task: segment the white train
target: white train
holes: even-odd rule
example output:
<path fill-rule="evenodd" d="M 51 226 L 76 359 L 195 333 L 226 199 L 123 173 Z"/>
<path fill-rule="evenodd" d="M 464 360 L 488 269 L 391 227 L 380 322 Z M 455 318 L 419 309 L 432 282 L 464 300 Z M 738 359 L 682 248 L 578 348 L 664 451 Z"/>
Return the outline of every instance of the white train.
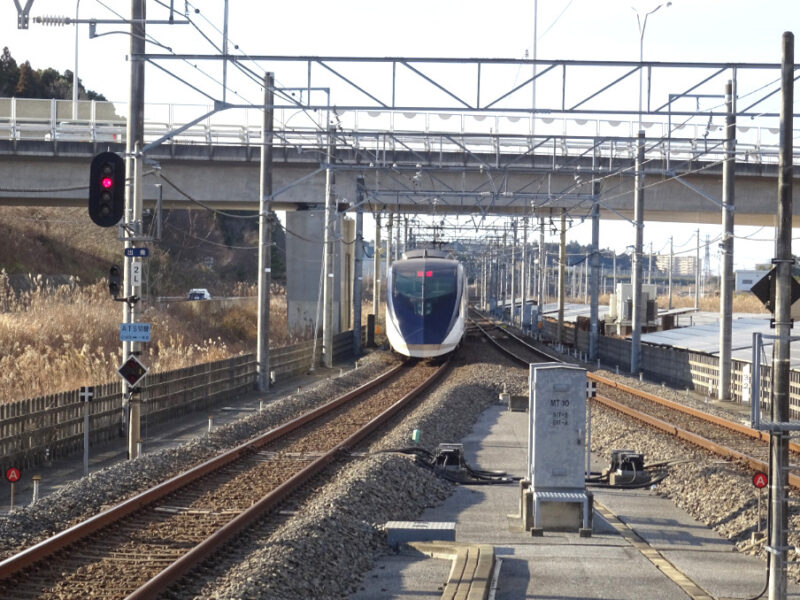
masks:
<path fill-rule="evenodd" d="M 423 249 L 405 252 L 402 259 L 392 263 L 387 276 L 386 331 L 389 342 L 395 351 L 406 356 L 425 358 L 440 356 L 453 351 L 461 341 L 465 331 L 467 312 L 467 283 L 464 269 L 460 262 L 449 257 L 445 252 Z"/>

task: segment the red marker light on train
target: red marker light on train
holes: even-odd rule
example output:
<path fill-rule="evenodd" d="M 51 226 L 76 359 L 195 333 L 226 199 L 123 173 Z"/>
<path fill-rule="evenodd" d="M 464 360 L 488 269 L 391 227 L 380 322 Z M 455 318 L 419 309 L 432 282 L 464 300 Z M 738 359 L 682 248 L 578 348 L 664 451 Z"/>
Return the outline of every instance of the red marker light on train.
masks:
<path fill-rule="evenodd" d="M 424 276 L 423 271 L 417 271 L 417 277 L 422 277 Z"/>
<path fill-rule="evenodd" d="M 433 275 L 433 271 L 429 270 L 430 271 L 426 271 L 425 276 L 428 277 L 432 277 Z"/>

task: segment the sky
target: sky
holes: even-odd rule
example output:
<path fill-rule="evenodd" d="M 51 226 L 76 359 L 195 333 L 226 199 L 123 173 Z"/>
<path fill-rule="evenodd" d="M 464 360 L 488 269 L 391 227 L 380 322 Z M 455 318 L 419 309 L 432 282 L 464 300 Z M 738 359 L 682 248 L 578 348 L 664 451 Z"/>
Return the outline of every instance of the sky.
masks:
<path fill-rule="evenodd" d="M 535 54 L 541 59 L 638 60 L 640 40 L 645 61 L 780 62 L 782 32 L 800 30 L 800 3 L 795 0 L 674 0 L 669 6 L 656 0 L 540 0 L 534 19 L 534 1 L 440 0 L 389 2 L 343 0 L 336 2 L 314 0 L 291 2 L 254 2 L 250 0 L 230 0 L 228 30 L 232 53 L 290 55 L 521 58 L 534 54 L 534 20 L 536 24 Z M 127 101 L 129 81 L 129 41 L 123 25 L 97 24 L 98 38 L 88 38 L 88 25 L 79 26 L 78 73 L 84 85 L 114 100 Z M 29 60 L 34 68 L 74 69 L 75 57 L 75 26 L 45 26 L 31 22 L 28 30 L 17 30 L 14 0 L 0 0 L 0 46 L 7 46 L 18 63 Z M 214 53 L 201 31 L 216 45 L 222 45 L 223 0 L 173 1 L 180 14 L 187 8 L 194 25 L 149 25 L 148 32 L 159 43 L 178 52 Z M 666 252 L 672 234 L 677 252 L 688 249 L 693 256 L 695 230 L 699 228 L 702 241 L 710 237 L 712 270 L 717 271 L 719 226 L 646 222 L 644 233 L 645 246 Z M 750 268 L 773 257 L 773 228 L 736 227 L 735 268 Z M 146 102 L 188 104 L 209 102 L 179 80 L 149 66 L 146 75 Z M 175 65 L 177 75 L 216 98 L 220 93 L 221 67 L 217 64 Z M 130 13 L 130 0 L 81 0 L 78 5 L 80 18 L 110 19 Z M 623 252 L 633 241 L 634 231 L 630 223 L 602 221 L 600 246 Z M 69 0 L 33 0 L 30 17 L 49 15 L 75 16 L 76 3 Z M 257 102 L 262 94 L 254 83 L 230 72 L 230 98 Z M 147 0 L 148 18 L 165 18 L 169 0 Z M 567 238 L 589 243 L 589 223 L 571 229 Z M 661 6 L 647 18 L 644 38 L 640 38 L 637 13 L 642 16 Z M 167 51 L 150 43 L 148 52 Z"/>

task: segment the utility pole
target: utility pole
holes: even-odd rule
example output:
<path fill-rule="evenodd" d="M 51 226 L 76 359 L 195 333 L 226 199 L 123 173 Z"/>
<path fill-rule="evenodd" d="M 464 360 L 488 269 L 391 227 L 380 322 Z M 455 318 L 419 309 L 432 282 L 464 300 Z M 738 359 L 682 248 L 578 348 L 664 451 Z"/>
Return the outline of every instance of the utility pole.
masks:
<path fill-rule="evenodd" d="M 732 327 L 732 304 L 734 283 L 733 264 L 734 238 L 734 207 L 735 203 L 734 192 L 735 150 L 735 110 L 732 81 L 727 81 L 725 89 L 726 119 L 725 152 L 722 177 L 723 191 L 722 225 L 723 229 L 723 237 L 720 245 L 722 254 L 722 269 L 720 279 L 720 327 L 719 374 L 717 396 L 719 400 L 729 400 L 731 383 Z"/>
<path fill-rule="evenodd" d="M 269 325 L 270 309 L 271 265 L 271 248 L 272 244 L 271 229 L 272 159 L 272 140 L 274 117 L 274 74 L 269 72 L 264 75 L 264 111 L 262 127 L 262 142 L 260 168 L 259 246 L 258 285 L 257 354 L 258 371 L 257 386 L 259 391 L 268 391 L 270 384 Z"/>
<path fill-rule="evenodd" d="M 637 141 L 637 152 L 635 170 L 634 220 L 636 229 L 635 236 L 635 245 L 633 257 L 634 263 L 632 278 L 632 289 L 633 303 L 630 374 L 638 375 L 640 368 L 640 356 L 642 313 L 642 263 L 644 190 L 644 131 L 639 131 Z"/>
<path fill-rule="evenodd" d="M 597 360 L 598 356 L 599 321 L 599 292 L 600 270 L 599 231 L 600 226 L 599 209 L 599 204 L 601 189 L 601 180 L 594 180 L 592 184 L 591 232 L 591 274 L 589 287 L 590 291 L 590 321 L 589 338 L 588 359 L 593 362 Z"/>
<path fill-rule="evenodd" d="M 375 230 L 375 236 L 373 254 L 373 313 L 376 327 L 379 320 L 379 315 L 381 288 L 381 278 L 380 258 L 381 252 L 381 216 L 379 212 L 374 212 Z M 375 332 L 373 329 L 372 335 L 374 336 Z"/>
<path fill-rule="evenodd" d="M 544 217 L 539 217 L 539 244 L 538 253 L 539 257 L 538 286 L 537 302 L 538 306 L 538 316 L 537 323 L 540 323 L 542 317 L 545 298 L 545 274 L 546 266 L 545 243 L 545 226 Z"/>
<path fill-rule="evenodd" d="M 328 128 L 328 143 L 326 159 L 326 191 L 324 242 L 323 314 L 323 342 L 324 366 L 330 369 L 333 365 L 333 300 L 334 278 L 334 221 L 337 217 L 335 202 L 335 176 L 332 168 L 335 152 L 335 131 L 333 127 Z"/>
<path fill-rule="evenodd" d="M 78 116 L 78 88 L 79 84 L 78 73 L 78 62 L 79 40 L 79 25 L 78 21 L 80 0 L 76 0 L 75 33 L 74 70 L 72 80 L 72 120 L 77 122 Z"/>
<path fill-rule="evenodd" d="M 131 178 L 130 184 L 126 186 L 126 196 L 124 224 L 125 249 L 134 247 L 135 240 L 141 233 L 142 207 L 142 170 L 143 158 L 141 154 L 143 143 L 144 119 L 144 61 L 142 57 L 145 52 L 145 0 L 131 0 L 131 33 L 130 37 L 131 79 L 129 104 L 130 112 L 128 119 L 126 135 L 126 172 Z M 123 397 L 127 398 L 129 411 L 128 446 L 129 459 L 137 458 L 140 439 L 141 395 L 132 390 L 127 382 L 123 381 Z M 134 295 L 136 287 L 133 278 L 133 262 L 138 259 L 126 256 L 124 260 L 124 297 L 129 298 Z M 135 323 L 137 319 L 136 303 L 123 302 L 123 323 Z M 139 354 L 139 342 L 123 342 L 123 365 L 130 356 Z"/>
<path fill-rule="evenodd" d="M 563 327 L 565 296 L 566 260 L 566 209 L 561 208 L 560 229 L 559 262 L 558 291 L 558 315 L 557 340 L 559 344 L 563 344 Z"/>
<path fill-rule="evenodd" d="M 700 280 L 700 271 L 701 267 L 700 262 L 700 231 L 698 227 L 696 231 L 696 244 L 695 267 L 695 290 L 694 308 L 699 311 Z"/>
<path fill-rule="evenodd" d="M 670 236 L 670 254 L 668 272 L 668 310 L 672 310 L 673 276 L 673 266 L 674 262 L 673 245 L 673 236 Z"/>
<path fill-rule="evenodd" d="M 793 33 L 785 32 L 782 39 L 783 48 L 781 80 L 782 100 L 780 115 L 780 130 L 776 252 L 775 265 L 776 273 L 775 324 L 775 339 L 772 362 L 773 381 L 771 417 L 774 424 L 789 422 L 790 362 L 790 338 L 792 323 L 790 314 L 793 255 L 791 249 L 793 200 L 792 193 L 794 39 Z M 786 574 L 788 541 L 787 537 L 788 521 L 787 498 L 789 455 L 789 431 L 770 431 L 770 466 L 769 483 L 770 521 L 769 542 L 770 562 L 768 586 L 770 600 L 782 600 L 786 598 L 787 590 Z"/>
<path fill-rule="evenodd" d="M 500 263 L 501 285 L 502 311 L 502 318 L 505 319 L 505 312 L 507 301 L 507 285 L 508 281 L 507 260 L 507 233 L 504 226 L 503 238 L 502 257 Z"/>
<path fill-rule="evenodd" d="M 589 286 L 589 269 L 590 253 L 586 252 L 585 254 L 583 270 L 583 299 L 585 304 L 588 304 Z"/>
<path fill-rule="evenodd" d="M 353 347 L 355 356 L 360 356 L 362 347 L 362 330 L 361 326 L 362 316 L 363 274 L 363 205 L 365 201 L 365 181 L 363 176 L 358 176 L 356 180 L 356 202 L 355 211 L 356 217 L 355 230 L 354 266 L 353 289 Z"/>
<path fill-rule="evenodd" d="M 394 216 L 392 212 L 389 212 L 388 219 L 387 229 L 386 244 L 386 264 L 387 274 L 391 264 L 393 261 L 393 222 Z"/>
<path fill-rule="evenodd" d="M 651 240 L 650 245 L 650 249 L 648 257 L 648 282 L 647 280 L 648 285 L 652 284 L 652 273 L 653 251 L 653 244 Z"/>
<path fill-rule="evenodd" d="M 510 284 L 510 322 L 513 326 L 515 324 L 516 308 L 516 269 L 517 231 L 517 226 L 516 219 L 512 219 L 512 237 L 511 260 L 510 267 L 511 271 Z"/>
<path fill-rule="evenodd" d="M 520 318 L 520 325 L 524 327 L 525 313 L 525 309 L 527 294 L 527 286 L 529 278 L 527 272 L 527 264 L 528 258 L 527 251 L 528 217 L 523 217 L 522 256 L 522 262 L 520 282 L 521 299 Z"/>

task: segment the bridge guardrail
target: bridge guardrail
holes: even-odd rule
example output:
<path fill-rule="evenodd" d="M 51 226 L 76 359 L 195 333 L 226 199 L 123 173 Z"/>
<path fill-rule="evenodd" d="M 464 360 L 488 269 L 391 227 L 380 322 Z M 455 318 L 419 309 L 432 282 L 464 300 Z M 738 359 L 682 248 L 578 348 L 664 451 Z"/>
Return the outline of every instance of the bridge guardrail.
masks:
<path fill-rule="evenodd" d="M 389 152 L 408 150 L 427 153 L 528 154 L 555 156 L 585 156 L 594 153 L 603 158 L 633 158 L 636 152 L 635 141 L 638 122 L 613 119 L 561 118 L 419 112 L 402 113 L 369 110 L 337 113 L 342 128 L 337 134 L 347 146 L 374 152 L 379 157 Z M 79 101 L 78 120 L 71 121 L 71 101 L 0 98 L 0 139 L 20 140 L 104 142 L 124 143 L 126 122 L 123 103 L 91 101 Z M 681 161 L 702 159 L 711 161 L 724 159 L 722 123 L 700 122 L 673 123 L 648 121 L 641 124 L 646 133 L 648 158 Z M 261 144 L 260 111 L 253 109 L 218 114 L 177 134 L 163 143 L 248 146 Z M 304 124 L 305 112 L 279 109 L 275 121 L 275 146 L 305 150 L 325 148 L 327 144 L 322 123 Z M 777 164 L 779 129 L 739 125 L 737 129 L 737 161 L 758 164 Z M 147 105 L 144 141 L 153 142 L 183 124 L 176 115 L 202 114 L 212 108 L 199 105 Z M 159 118 L 147 118 L 148 111 L 157 114 Z M 220 121 L 222 114 L 230 121 Z"/>

